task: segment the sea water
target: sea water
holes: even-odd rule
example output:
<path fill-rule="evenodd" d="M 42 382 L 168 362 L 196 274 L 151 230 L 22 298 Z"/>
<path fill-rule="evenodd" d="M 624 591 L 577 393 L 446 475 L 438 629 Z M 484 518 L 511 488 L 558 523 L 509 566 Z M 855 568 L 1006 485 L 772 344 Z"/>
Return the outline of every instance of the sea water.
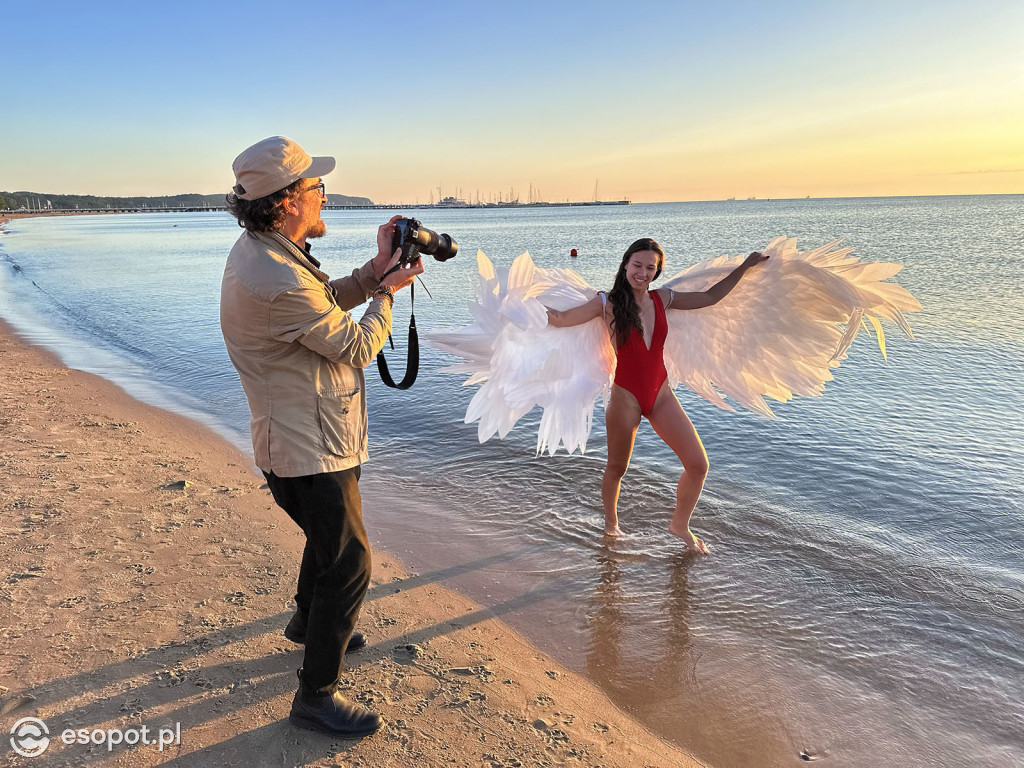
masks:
<path fill-rule="evenodd" d="M 619 504 L 624 537 L 610 546 L 603 541 L 599 483 L 605 454 L 600 406 L 586 455 L 535 457 L 536 411 L 504 440 L 481 444 L 463 416 L 474 390 L 441 369 L 455 360 L 425 348 L 417 384 L 405 393 L 386 389 L 368 368 L 372 455 L 362 482 L 370 538 L 417 570 L 465 590 L 560 661 L 594 679 L 620 707 L 715 765 L 776 765 L 817 757 L 838 765 L 1024 765 L 1024 290 L 1024 196 L 681 203 L 615 207 L 421 210 L 407 212 L 460 241 L 460 255 L 445 264 L 429 261 L 414 307 L 420 334 L 466 324 L 477 248 L 503 266 L 527 249 L 540 267 L 574 267 L 595 287 L 608 288 L 624 248 L 639 236 L 655 237 L 668 251 L 664 280 L 698 260 L 753 251 L 783 233 L 809 248 L 840 237 L 863 259 L 904 263 L 897 280 L 921 301 L 925 311 L 909 315 L 914 342 L 887 323 L 887 361 L 863 333 L 822 397 L 772 405 L 779 419 L 721 411 L 683 388 L 677 393 L 705 443 L 712 467 L 692 525 L 713 546 L 710 558 L 687 557 L 667 530 L 680 466 L 647 423 L 642 424 Z M 101 373 L 141 398 L 200 419 L 247 448 L 248 411 L 218 328 L 218 293 L 224 258 L 240 231 L 225 212 L 21 219 L 0 240 L 0 314 L 31 340 L 55 349 L 69 365 Z M 312 252 L 336 278 L 373 256 L 376 229 L 391 211 L 325 211 L 328 232 Z M 404 372 L 410 295 L 404 290 L 396 298 L 395 351 L 387 353 L 396 379 Z"/>

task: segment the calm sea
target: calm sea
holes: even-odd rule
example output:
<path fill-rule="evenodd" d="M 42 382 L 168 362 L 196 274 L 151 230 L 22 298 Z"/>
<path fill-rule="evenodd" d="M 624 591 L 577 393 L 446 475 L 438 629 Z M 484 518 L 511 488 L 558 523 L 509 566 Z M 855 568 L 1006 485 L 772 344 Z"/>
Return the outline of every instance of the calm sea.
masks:
<path fill-rule="evenodd" d="M 608 287 L 622 251 L 638 236 L 656 237 L 670 254 L 664 278 L 698 260 L 753 250 L 784 233 L 811 247 L 840 236 L 864 259 L 902 262 L 898 280 L 924 304 L 924 312 L 910 316 L 916 342 L 887 325 L 889 362 L 861 335 L 824 397 L 775 406 L 778 421 L 716 409 L 683 389 L 678 394 L 704 440 L 712 467 L 693 526 L 714 547 L 711 558 L 687 558 L 666 531 L 679 466 L 647 424 L 642 425 L 619 505 L 625 537 L 609 548 L 602 543 L 599 483 L 604 457 L 602 418 L 598 418 L 587 455 L 535 458 L 536 412 L 506 439 L 481 445 L 462 417 L 473 390 L 440 369 L 453 360 L 426 349 L 419 380 L 407 393 L 387 391 L 370 368 L 371 459 L 363 474 L 367 522 L 373 539 L 421 573 L 433 573 L 476 598 L 561 661 L 593 678 L 624 709 L 717 766 L 784 765 L 800 761 L 800 751 L 835 765 L 1003 766 L 1024 764 L 1024 242 L 1024 196 L 727 202 L 512 210 L 424 210 L 412 212 L 430 228 L 451 233 L 462 245 L 458 258 L 443 265 L 430 261 L 425 279 L 433 298 L 417 289 L 416 310 L 420 332 L 465 324 L 476 248 L 503 265 L 527 249 L 539 266 L 573 266 L 594 286 Z M 223 261 L 239 230 L 225 213 L 40 218 L 12 221 L 0 242 L 0 315 L 73 365 L 109 377 L 143 399 L 190 414 L 246 446 L 248 415 L 242 391 L 224 351 L 218 327 L 218 293 Z M 333 277 L 345 274 L 368 258 L 385 211 L 329 211 L 327 236 L 313 250 Z M 409 294 L 397 300 L 395 369 L 403 370 Z"/>

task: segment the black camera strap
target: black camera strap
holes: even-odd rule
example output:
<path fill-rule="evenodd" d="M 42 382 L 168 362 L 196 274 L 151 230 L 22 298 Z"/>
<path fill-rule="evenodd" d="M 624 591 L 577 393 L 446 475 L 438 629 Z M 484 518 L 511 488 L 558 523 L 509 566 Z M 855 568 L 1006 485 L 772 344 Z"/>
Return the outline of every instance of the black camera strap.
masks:
<path fill-rule="evenodd" d="M 378 371 L 383 382 L 387 387 L 403 390 L 409 389 L 416 380 L 419 366 L 419 356 L 418 333 L 416 328 L 414 310 L 415 282 L 410 287 L 411 308 L 409 330 L 409 344 L 406 373 L 400 383 L 395 383 L 389 371 L 383 350 L 377 356 Z M 390 333 L 389 340 L 392 349 L 394 349 L 394 342 Z"/>

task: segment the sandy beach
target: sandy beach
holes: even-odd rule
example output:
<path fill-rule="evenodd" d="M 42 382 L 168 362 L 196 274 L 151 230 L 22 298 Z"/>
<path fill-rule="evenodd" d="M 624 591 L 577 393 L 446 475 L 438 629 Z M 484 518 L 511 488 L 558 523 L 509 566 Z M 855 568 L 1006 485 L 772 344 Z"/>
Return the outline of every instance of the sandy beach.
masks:
<path fill-rule="evenodd" d="M 39 717 L 50 731 L 45 765 L 212 765 L 481 766 L 685 766 L 701 764 L 618 711 L 596 687 L 547 658 L 479 605 L 444 587 L 445 572 L 411 574 L 387 553 L 376 552 L 373 582 L 359 624 L 369 644 L 349 657 L 341 687 L 385 716 L 386 726 L 369 739 L 347 740 L 297 730 L 286 721 L 302 651 L 284 638 L 302 544 L 301 533 L 275 505 L 248 457 L 195 422 L 137 402 L 103 379 L 65 367 L 44 350 L 27 346 L 0 323 L 0 352 L 4 373 L 0 387 L 0 505 L 4 510 L 0 545 L 3 652 L 0 662 L 1 727 L 8 732 L 21 717 Z M 181 741 L 167 746 L 109 744 L 107 729 L 139 730 L 145 725 L 154 741 L 159 728 L 172 728 Z M 95 744 L 63 743 L 62 733 L 87 729 Z M 13 753 L 5 736 L 7 765 L 44 764 Z M 367 527 L 373 527 L 374 508 L 366 504 Z"/>

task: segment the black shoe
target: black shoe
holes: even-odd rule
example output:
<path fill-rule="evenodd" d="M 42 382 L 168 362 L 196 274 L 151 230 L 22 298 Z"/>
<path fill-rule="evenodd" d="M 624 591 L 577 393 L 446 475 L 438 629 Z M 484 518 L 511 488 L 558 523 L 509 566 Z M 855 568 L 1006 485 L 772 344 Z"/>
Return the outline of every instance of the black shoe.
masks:
<path fill-rule="evenodd" d="M 382 724 L 381 716 L 347 699 L 335 690 L 328 692 L 308 692 L 301 683 L 295 695 L 289 717 L 290 723 L 300 728 L 349 737 L 355 737 L 371 735 L 379 729 Z"/>
<path fill-rule="evenodd" d="M 285 637 L 296 644 L 304 644 L 305 640 L 307 619 L 306 615 L 299 610 L 296 610 L 285 629 L 284 632 Z M 354 631 L 351 636 L 347 647 L 346 652 L 353 652 L 358 650 L 366 645 L 365 637 L 360 631 Z"/>

